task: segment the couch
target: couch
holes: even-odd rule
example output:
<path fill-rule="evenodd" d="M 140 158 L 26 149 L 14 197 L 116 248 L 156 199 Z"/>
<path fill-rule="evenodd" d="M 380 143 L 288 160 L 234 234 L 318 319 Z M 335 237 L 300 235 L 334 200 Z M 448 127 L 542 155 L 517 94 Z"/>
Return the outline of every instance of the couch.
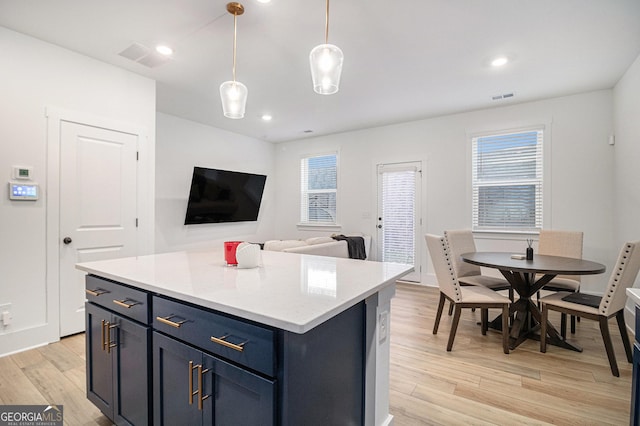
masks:
<path fill-rule="evenodd" d="M 348 244 L 346 240 L 338 241 L 330 237 L 314 237 L 304 240 L 272 240 L 264 242 L 264 250 L 277 251 L 292 253 L 310 254 L 314 255 L 334 257 L 349 258 Z M 364 239 L 365 251 L 367 259 L 369 258 L 369 249 L 371 240 L 371 236 L 359 235 L 349 235 L 352 236 L 360 236 Z"/>

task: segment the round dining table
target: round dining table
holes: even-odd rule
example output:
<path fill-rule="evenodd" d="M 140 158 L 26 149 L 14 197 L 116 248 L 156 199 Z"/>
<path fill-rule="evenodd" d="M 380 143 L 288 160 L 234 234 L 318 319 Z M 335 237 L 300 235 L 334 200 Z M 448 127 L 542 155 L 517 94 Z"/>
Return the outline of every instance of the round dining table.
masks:
<path fill-rule="evenodd" d="M 540 340 L 539 330 L 542 318 L 538 304 L 532 300 L 533 296 L 555 277 L 559 275 L 588 275 L 604 273 L 606 269 L 604 265 L 588 260 L 535 254 L 532 260 L 528 260 L 521 256 L 503 252 L 473 252 L 460 255 L 463 261 L 475 265 L 499 270 L 519 297 L 510 305 L 510 315 L 512 319 L 510 334 L 510 348 L 513 349 L 527 339 Z M 551 324 L 547 321 L 547 343 L 581 352 L 580 347 L 565 340 Z M 499 317 L 490 324 L 492 328 L 501 329 L 501 318 Z"/>

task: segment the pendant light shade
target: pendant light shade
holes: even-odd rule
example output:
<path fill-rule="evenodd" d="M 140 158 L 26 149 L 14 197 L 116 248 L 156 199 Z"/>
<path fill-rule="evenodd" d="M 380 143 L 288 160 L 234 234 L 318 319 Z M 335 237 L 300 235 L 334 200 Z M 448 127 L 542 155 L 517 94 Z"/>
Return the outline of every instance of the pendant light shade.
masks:
<path fill-rule="evenodd" d="M 342 50 L 337 46 L 330 44 L 322 44 L 313 48 L 309 56 L 312 76 L 314 91 L 319 94 L 329 95 L 335 93 L 339 90 L 339 86 L 344 56 Z"/>
<path fill-rule="evenodd" d="M 236 52 L 237 30 L 237 16 L 244 14 L 244 8 L 241 3 L 231 2 L 226 7 L 228 12 L 234 15 L 233 61 L 233 67 L 232 72 L 233 76 L 233 80 L 224 82 L 220 86 L 220 93 L 224 116 L 233 119 L 240 119 L 244 117 L 247 98 L 248 96 L 248 90 L 246 86 L 240 82 L 236 81 Z"/>
<path fill-rule="evenodd" d="M 325 40 L 325 43 L 317 46 L 311 50 L 309 57 L 314 91 L 319 94 L 329 95 L 335 93 L 339 90 L 339 86 L 344 56 L 342 50 L 337 46 L 328 43 L 329 13 L 329 0 L 326 0 Z"/>
<path fill-rule="evenodd" d="M 220 85 L 220 93 L 224 115 L 225 117 L 233 119 L 240 119 L 244 117 L 246 104 L 248 93 L 248 89 L 243 83 L 235 81 L 226 81 Z"/>

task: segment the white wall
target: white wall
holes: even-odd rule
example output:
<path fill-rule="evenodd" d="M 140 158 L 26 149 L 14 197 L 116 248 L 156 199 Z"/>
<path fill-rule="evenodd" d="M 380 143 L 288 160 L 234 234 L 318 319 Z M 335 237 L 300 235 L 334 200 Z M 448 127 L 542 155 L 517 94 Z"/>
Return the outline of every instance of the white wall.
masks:
<path fill-rule="evenodd" d="M 260 242 L 274 237 L 273 229 L 276 212 L 274 170 L 274 145 L 260 140 L 236 134 L 169 115 L 158 113 L 157 119 L 156 184 L 156 252 L 164 252 L 184 249 L 215 246 L 229 239 Z M 212 224 L 184 225 L 186 207 L 194 166 L 237 171 L 268 175 L 257 222 L 247 222 Z"/>
<path fill-rule="evenodd" d="M 466 113 L 279 144 L 276 159 L 278 197 L 277 234 L 289 238 L 303 237 L 319 231 L 298 230 L 296 224 L 299 220 L 299 161 L 304 154 L 339 151 L 339 179 L 338 220 L 344 232 L 359 232 L 376 235 L 376 164 L 406 161 L 423 161 L 422 198 L 422 233 L 442 233 L 444 229 L 471 228 L 470 173 L 470 147 L 468 135 L 483 131 L 509 129 L 540 124 L 551 125 L 546 134 L 550 141 L 549 163 L 550 185 L 545 188 L 551 196 L 544 227 L 585 231 L 584 257 L 600 261 L 611 266 L 616 256 L 612 255 L 613 239 L 613 149 L 608 144 L 608 137 L 613 130 L 612 90 L 589 93 Z M 478 249 L 524 250 L 523 236 L 520 240 L 478 239 Z M 420 238 L 423 283 L 435 284 L 434 276 L 427 261 L 424 241 Z M 583 291 L 602 292 L 602 279 L 583 277 Z"/>
<path fill-rule="evenodd" d="M 614 95 L 614 120 L 615 138 L 614 155 L 615 159 L 614 178 L 614 188 L 615 206 L 614 227 L 615 243 L 619 251 L 623 243 L 627 241 L 640 239 L 640 167 L 640 55 L 616 85 L 613 91 Z M 626 314 L 627 326 L 633 328 L 635 313 L 633 302 L 629 301 L 627 305 Z M 638 287 L 639 278 L 633 287 Z"/>
<path fill-rule="evenodd" d="M 0 49 L 3 58 L 0 76 L 0 159 L 0 233 L 0 304 L 12 303 L 13 324 L 6 327 L 0 326 L 0 355 L 45 343 L 58 333 L 57 319 L 52 317 L 58 298 L 56 285 L 48 286 L 47 281 L 56 283 L 56 277 L 47 277 L 46 227 L 47 201 L 47 121 L 44 108 L 54 107 L 133 124 L 146 130 L 149 137 L 147 151 L 153 156 L 153 145 L 155 138 L 155 82 L 137 75 L 0 27 Z M 33 166 L 34 181 L 41 185 L 41 198 L 35 202 L 9 201 L 6 181 L 10 180 L 12 165 Z M 152 220 L 152 212 L 142 215 Z"/>
<path fill-rule="evenodd" d="M 614 148 L 615 156 L 615 166 L 614 171 L 615 183 L 614 187 L 615 199 L 615 242 L 619 247 L 626 241 L 640 239 L 640 55 L 614 88 L 615 144 Z"/>

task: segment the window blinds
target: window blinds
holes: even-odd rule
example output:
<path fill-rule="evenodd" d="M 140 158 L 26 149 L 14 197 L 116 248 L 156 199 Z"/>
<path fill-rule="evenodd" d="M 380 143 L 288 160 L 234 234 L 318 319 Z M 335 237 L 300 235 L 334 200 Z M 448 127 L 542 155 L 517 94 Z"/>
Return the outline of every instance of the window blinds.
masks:
<path fill-rule="evenodd" d="M 336 218 L 337 174 L 337 154 L 309 157 L 301 159 L 301 223 L 309 223 L 336 224 Z"/>
<path fill-rule="evenodd" d="M 472 138 L 472 186 L 473 230 L 508 231 L 534 231 L 542 228 L 543 180 L 543 131 L 541 130 L 477 137 Z"/>
<path fill-rule="evenodd" d="M 414 265 L 415 255 L 415 206 L 416 168 L 379 167 L 382 185 L 381 194 L 382 199 L 381 206 L 383 231 L 382 244 L 382 261 L 394 262 Z"/>

